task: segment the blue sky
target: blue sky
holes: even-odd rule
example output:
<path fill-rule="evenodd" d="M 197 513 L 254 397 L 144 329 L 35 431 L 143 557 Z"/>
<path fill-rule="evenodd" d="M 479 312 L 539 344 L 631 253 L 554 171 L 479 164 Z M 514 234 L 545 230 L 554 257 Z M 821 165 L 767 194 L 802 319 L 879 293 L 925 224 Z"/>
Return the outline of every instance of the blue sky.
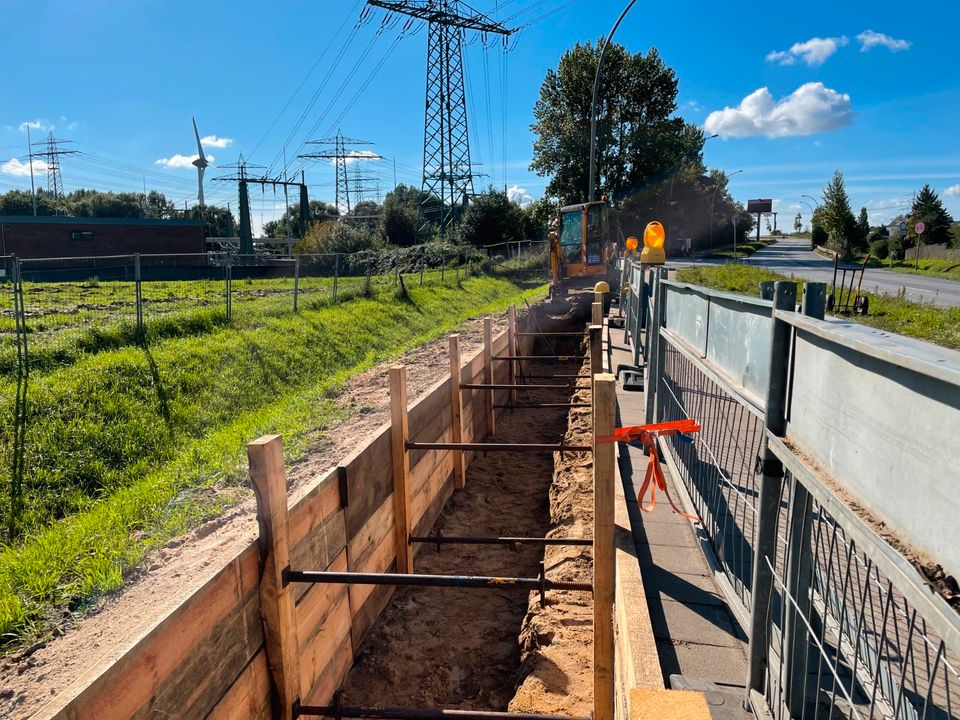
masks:
<path fill-rule="evenodd" d="M 361 163 L 383 193 L 397 181 L 419 185 L 422 150 L 426 31 L 415 26 L 403 34 L 403 22 L 381 30 L 382 10 L 354 31 L 363 0 L 283 2 L 151 0 L 3 0 L 0 22 L 6 29 L 0 51 L 0 191 L 29 186 L 24 123 L 33 123 L 33 140 L 43 139 L 50 127 L 84 154 L 62 159 L 64 185 L 134 190 L 156 187 L 178 202 L 196 203 L 196 171 L 187 163 L 196 150 L 190 119 L 194 114 L 216 166 L 234 163 L 241 151 L 248 161 L 282 171 L 284 146 L 291 171 L 301 166 L 302 141 L 335 133 L 369 140 L 385 160 Z M 855 209 L 866 205 L 875 224 L 901 212 L 925 181 L 940 191 L 951 213 L 960 219 L 960 65 L 956 53 L 960 3 L 819 2 L 786 5 L 690 0 L 684 4 L 639 2 L 618 31 L 617 40 L 636 52 L 656 46 L 680 78 L 680 115 L 721 135 L 706 144 L 706 163 L 733 173 L 731 188 L 736 198 L 773 197 L 782 212 L 810 214 L 801 195 L 818 196 L 835 169 L 843 170 Z M 532 109 L 545 73 L 573 43 L 605 35 L 625 0 L 474 0 L 471 5 L 521 29 L 507 55 L 476 42 L 466 49 L 472 153 L 487 175 L 481 182 L 508 186 L 516 199 L 539 198 L 548 180 L 530 173 Z M 305 167 L 312 198 L 333 199 L 334 173 L 330 164 L 315 162 Z M 229 171 L 215 166 L 207 171 L 207 203 L 235 203 L 236 186 L 211 180 Z M 282 192 L 252 195 L 254 223 L 273 218 L 283 205 Z"/>

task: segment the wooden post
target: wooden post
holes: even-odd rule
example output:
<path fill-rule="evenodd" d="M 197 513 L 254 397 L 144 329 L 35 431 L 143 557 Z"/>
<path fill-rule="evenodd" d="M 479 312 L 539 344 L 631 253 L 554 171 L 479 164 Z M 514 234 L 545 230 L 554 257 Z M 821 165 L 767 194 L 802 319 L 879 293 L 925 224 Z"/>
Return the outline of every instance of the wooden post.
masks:
<path fill-rule="evenodd" d="M 409 538 L 412 533 L 411 523 L 410 472 L 409 454 L 404 446 L 409 437 L 406 379 L 406 369 L 404 365 L 390 368 L 391 438 L 393 474 L 393 490 L 397 568 L 397 573 L 413 573 L 413 554 L 410 550 Z"/>
<path fill-rule="evenodd" d="M 603 304 L 602 300 L 599 302 L 594 302 L 592 305 L 592 318 L 591 323 L 594 325 L 603 325 Z M 596 295 L 602 298 L 602 294 L 598 293 Z"/>
<path fill-rule="evenodd" d="M 484 320 L 484 352 L 483 350 L 485 383 L 489 384 L 493 384 L 494 380 L 493 355 L 493 339 L 492 318 L 486 317 Z M 495 435 L 495 410 L 494 408 L 496 392 L 484 392 L 485 397 L 486 423 L 487 434 L 491 437 Z"/>
<path fill-rule="evenodd" d="M 450 373 L 452 442 L 457 443 L 463 442 L 462 435 L 462 394 L 460 386 L 462 376 L 459 343 L 459 334 L 451 334 L 449 338 L 449 351 Z M 455 489 L 462 489 L 465 485 L 465 471 L 463 451 L 453 451 Z"/>
<path fill-rule="evenodd" d="M 511 304 L 508 309 L 508 355 L 520 355 L 516 346 L 516 306 Z M 509 379 L 508 383 L 512 385 L 516 385 L 517 369 L 517 365 L 512 361 L 508 363 L 509 373 Z M 516 401 L 516 390 L 511 390 L 509 394 L 511 403 Z"/>
<path fill-rule="evenodd" d="M 615 451 L 613 443 L 596 444 L 596 437 L 613 435 L 615 425 L 616 385 L 615 376 L 603 372 L 594 379 L 593 423 L 594 429 L 593 471 L 594 479 L 593 592 L 594 614 L 594 703 L 593 720 L 614 720 L 614 643 L 615 553 L 614 539 Z"/>
<path fill-rule="evenodd" d="M 594 324 L 588 327 L 591 378 L 596 378 L 599 374 L 603 372 L 602 344 L 602 326 Z"/>
<path fill-rule="evenodd" d="M 283 572 L 289 568 L 289 552 L 286 487 L 281 436 L 267 434 L 247 445 L 249 472 L 256 496 L 262 571 L 259 585 L 260 605 L 264 628 L 264 639 L 268 665 L 279 696 L 281 720 L 292 720 L 294 704 L 299 700 L 299 651 L 295 610 L 295 598 L 292 586 L 284 584 Z"/>

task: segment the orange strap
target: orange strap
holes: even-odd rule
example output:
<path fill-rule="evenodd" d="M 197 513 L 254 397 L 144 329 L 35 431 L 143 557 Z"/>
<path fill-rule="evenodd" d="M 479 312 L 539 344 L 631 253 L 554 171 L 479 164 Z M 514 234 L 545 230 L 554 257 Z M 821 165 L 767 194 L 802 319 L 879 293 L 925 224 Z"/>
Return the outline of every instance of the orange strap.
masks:
<path fill-rule="evenodd" d="M 699 518 L 680 509 L 674 501 L 668 490 L 659 460 L 656 441 L 657 437 L 668 437 L 673 435 L 690 433 L 699 431 L 701 427 L 695 419 L 689 418 L 684 420 L 616 428 L 613 435 L 599 436 L 595 439 L 596 444 L 619 442 L 633 443 L 638 441 L 649 451 L 649 460 L 643 484 L 637 494 L 638 500 L 641 500 L 649 487 L 650 495 L 649 504 L 640 508 L 645 512 L 650 512 L 656 507 L 656 489 L 660 490 L 665 494 L 672 509 L 676 514 L 699 523 Z"/>

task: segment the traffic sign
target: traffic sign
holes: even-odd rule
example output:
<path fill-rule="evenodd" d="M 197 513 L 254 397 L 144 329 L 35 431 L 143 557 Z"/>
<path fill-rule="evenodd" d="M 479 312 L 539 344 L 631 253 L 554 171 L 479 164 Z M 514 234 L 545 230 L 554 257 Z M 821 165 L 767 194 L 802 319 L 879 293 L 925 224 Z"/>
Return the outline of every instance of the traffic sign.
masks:
<path fill-rule="evenodd" d="M 907 228 L 907 225 L 905 221 L 901 221 L 899 225 L 899 229 L 901 232 L 905 232 Z"/>
<path fill-rule="evenodd" d="M 915 231 L 917 235 L 921 235 L 924 232 L 925 228 L 925 224 L 921 221 L 915 225 Z"/>

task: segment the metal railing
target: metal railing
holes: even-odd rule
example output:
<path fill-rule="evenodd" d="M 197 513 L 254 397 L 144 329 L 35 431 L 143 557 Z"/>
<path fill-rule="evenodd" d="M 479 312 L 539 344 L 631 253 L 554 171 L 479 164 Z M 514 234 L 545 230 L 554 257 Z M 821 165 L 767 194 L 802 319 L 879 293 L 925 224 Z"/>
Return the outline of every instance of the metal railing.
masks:
<path fill-rule="evenodd" d="M 795 312 L 795 285 L 779 282 L 772 303 L 663 280 L 657 276 L 649 289 L 630 288 L 628 305 L 647 291 L 653 300 L 652 323 L 655 330 L 643 345 L 654 410 L 651 421 L 697 418 L 703 429 L 689 440 L 670 438 L 662 455 L 699 516 L 716 561 L 719 587 L 750 639 L 747 695 L 756 712 L 779 718 L 891 718 L 907 720 L 960 717 L 960 615 L 921 575 L 903 540 L 889 537 L 866 509 L 835 488 L 839 480 L 824 473 L 808 453 L 789 440 L 788 417 L 805 403 L 805 389 L 796 372 L 798 332 L 819 333 L 821 341 L 836 330 Z M 891 355 L 884 360 L 946 377 L 945 370 Z M 739 352 L 765 334 L 766 359 L 758 368 L 756 354 Z M 820 286 L 808 283 L 804 308 L 815 317 Z M 856 348 L 856 340 L 845 340 L 836 347 L 824 343 L 824 353 Z M 710 345 L 739 344 L 738 349 L 710 352 Z M 628 326 L 628 337 L 640 339 Z"/>

